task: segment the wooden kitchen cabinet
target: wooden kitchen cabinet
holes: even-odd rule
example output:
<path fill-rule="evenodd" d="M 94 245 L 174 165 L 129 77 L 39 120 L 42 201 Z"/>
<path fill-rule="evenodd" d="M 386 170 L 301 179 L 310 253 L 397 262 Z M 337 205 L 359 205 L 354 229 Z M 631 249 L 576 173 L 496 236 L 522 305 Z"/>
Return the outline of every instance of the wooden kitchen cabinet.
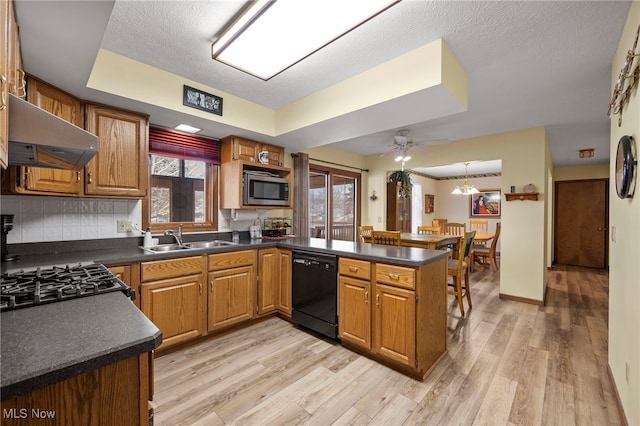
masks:
<path fill-rule="evenodd" d="M 9 11 L 9 1 L 4 1 L 0 3 L 0 167 L 6 170 L 8 163 L 8 112 L 9 108 L 8 103 L 9 84 L 8 75 L 9 70 L 8 45 Z"/>
<path fill-rule="evenodd" d="M 255 269 L 256 259 L 256 250 L 245 250 L 236 252 L 209 255 L 208 294 L 208 332 L 216 331 L 255 318 L 256 296 L 256 273 Z"/>
<path fill-rule="evenodd" d="M 258 272 L 259 274 L 257 286 L 257 292 L 258 302 L 257 304 L 258 314 L 261 315 L 273 312 L 277 309 L 279 284 L 281 275 L 280 270 L 280 258 L 279 249 L 275 248 L 269 248 L 267 249 L 262 249 L 258 251 Z"/>
<path fill-rule="evenodd" d="M 370 262 L 352 259 L 339 258 L 339 336 L 343 342 L 348 342 L 366 350 L 371 350 L 371 308 L 370 304 L 371 294 L 370 272 L 371 268 Z"/>
<path fill-rule="evenodd" d="M 24 99 L 26 95 L 26 88 L 25 73 L 23 67 L 20 45 L 19 29 L 15 13 L 14 1 L 7 1 L 8 5 L 8 53 L 9 69 L 7 78 L 9 85 L 9 92 L 16 96 Z"/>
<path fill-rule="evenodd" d="M 415 314 L 416 304 L 415 292 L 413 291 L 376 283 L 375 288 L 374 331 L 373 350 L 383 357 L 414 368 L 416 353 L 416 343 L 415 336 L 416 318 Z"/>
<path fill-rule="evenodd" d="M 147 192 L 149 175 L 148 164 L 148 116 L 95 104 L 85 104 L 85 129 L 99 137 L 99 153 L 85 166 L 85 194 L 90 195 L 143 198 Z"/>
<path fill-rule="evenodd" d="M 231 135 L 226 137 L 221 140 L 222 145 L 221 150 L 221 160 L 223 163 L 235 160 L 242 160 L 242 161 L 259 163 L 259 153 L 265 150 L 268 154 L 268 161 L 267 165 L 280 166 L 284 166 L 284 148 L 277 146 L 235 136 Z"/>
<path fill-rule="evenodd" d="M 203 280 L 204 261 L 202 255 L 184 258 L 146 262 L 141 262 L 141 308 L 143 312 L 163 333 L 163 342 L 158 349 L 162 350 L 206 334 L 206 323 L 205 319 L 206 299 Z"/>
<path fill-rule="evenodd" d="M 447 269 L 446 256 L 431 263 L 416 268 L 380 262 L 376 263 L 355 259 L 339 258 L 339 334 L 343 345 L 395 368 L 400 371 L 422 380 L 439 359 L 446 353 L 446 279 Z"/>
<path fill-rule="evenodd" d="M 103 425 L 137 426 L 151 424 L 150 417 L 149 402 L 153 400 L 152 372 L 153 368 L 153 353 L 144 353 L 48 386 L 2 402 L 3 413 L 2 425 L 53 424 L 96 426 Z M 36 418 L 32 409 L 44 417 Z"/>
<path fill-rule="evenodd" d="M 82 195 L 82 171 L 61 170 L 49 168 L 31 167 L 12 167 L 11 172 L 10 191 L 23 194 Z M 29 77 L 27 81 L 28 87 L 27 98 L 29 102 L 54 115 L 82 128 L 84 121 L 84 114 L 83 105 L 81 100 L 36 78 Z"/>
<path fill-rule="evenodd" d="M 289 318 L 291 317 L 292 307 L 292 252 L 288 249 L 279 249 L 280 279 L 278 289 L 278 301 L 277 308 L 280 313 Z"/>

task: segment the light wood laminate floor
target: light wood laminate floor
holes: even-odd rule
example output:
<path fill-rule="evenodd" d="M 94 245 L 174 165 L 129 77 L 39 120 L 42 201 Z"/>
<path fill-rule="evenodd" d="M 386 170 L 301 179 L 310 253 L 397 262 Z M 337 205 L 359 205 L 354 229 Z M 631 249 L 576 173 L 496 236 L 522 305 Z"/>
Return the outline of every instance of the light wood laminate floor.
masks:
<path fill-rule="evenodd" d="M 549 272 L 547 302 L 545 307 L 498 299 L 498 272 L 473 272 L 472 309 L 461 319 L 454 297 L 449 296 L 448 353 L 424 382 L 416 381 L 333 343 L 301 330 L 281 319 L 273 318 L 210 341 L 157 358 L 155 364 L 155 425 L 217 425 L 221 424 L 272 425 L 308 424 L 313 425 L 471 425 L 598 425 L 621 424 L 607 374 L 608 275 L 605 271 L 560 266 Z"/>

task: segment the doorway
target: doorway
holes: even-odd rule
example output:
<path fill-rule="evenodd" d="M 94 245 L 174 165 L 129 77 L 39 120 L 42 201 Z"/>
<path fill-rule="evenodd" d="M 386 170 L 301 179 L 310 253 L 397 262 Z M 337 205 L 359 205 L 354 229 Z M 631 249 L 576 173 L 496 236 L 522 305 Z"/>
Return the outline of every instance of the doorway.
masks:
<path fill-rule="evenodd" d="M 608 266 L 608 197 L 609 179 L 595 179 L 593 180 L 559 181 L 555 183 L 555 197 L 556 201 L 555 218 L 554 263 L 604 269 Z"/>
<path fill-rule="evenodd" d="M 340 240 L 355 241 L 356 229 L 359 224 L 360 206 L 360 185 L 361 175 L 357 173 L 315 165 L 310 165 L 309 176 L 309 214 L 311 230 L 310 237 Z"/>

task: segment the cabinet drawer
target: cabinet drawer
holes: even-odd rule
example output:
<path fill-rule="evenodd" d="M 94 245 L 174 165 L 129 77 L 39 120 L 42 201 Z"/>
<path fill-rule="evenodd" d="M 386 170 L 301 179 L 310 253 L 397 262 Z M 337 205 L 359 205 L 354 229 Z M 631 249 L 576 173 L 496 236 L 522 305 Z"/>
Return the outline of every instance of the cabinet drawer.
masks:
<path fill-rule="evenodd" d="M 409 289 L 415 289 L 415 270 L 411 268 L 385 264 L 376 264 L 376 282 Z"/>
<path fill-rule="evenodd" d="M 148 262 L 143 262 L 141 265 L 141 281 L 147 281 L 168 278 L 201 273 L 203 265 L 203 260 L 202 256 L 163 260 Z"/>
<path fill-rule="evenodd" d="M 342 275 L 349 276 L 366 280 L 370 280 L 371 275 L 371 271 L 370 262 L 366 261 L 344 258 L 339 258 L 339 274 Z"/>
<path fill-rule="evenodd" d="M 256 265 L 256 254 L 255 250 L 246 250 L 220 254 L 212 254 L 208 256 L 209 271 L 215 270 L 226 269 L 239 266 L 248 265 Z"/>

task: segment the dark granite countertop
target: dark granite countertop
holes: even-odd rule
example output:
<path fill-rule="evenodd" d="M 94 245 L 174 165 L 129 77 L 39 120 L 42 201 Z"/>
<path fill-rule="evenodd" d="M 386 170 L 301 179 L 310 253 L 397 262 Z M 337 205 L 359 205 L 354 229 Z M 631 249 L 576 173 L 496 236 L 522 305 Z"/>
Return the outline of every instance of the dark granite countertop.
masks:
<path fill-rule="evenodd" d="M 161 332 L 121 291 L 4 312 L 0 313 L 1 330 L 0 367 L 1 399 L 5 400 L 149 351 L 158 347 L 162 340 Z"/>
<path fill-rule="evenodd" d="M 358 243 L 346 241 L 311 238 L 291 238 L 283 240 L 259 240 L 241 239 L 238 245 L 201 249 L 194 249 L 156 253 L 149 252 L 136 246 L 78 251 L 63 251 L 47 254 L 29 254 L 20 256 L 20 261 L 2 263 L 2 273 L 11 273 L 19 271 L 51 266 L 62 266 L 76 264 L 100 263 L 109 265 L 154 260 L 158 260 L 199 255 L 205 253 L 219 253 L 256 248 L 279 247 L 312 251 L 332 254 L 365 260 L 389 262 L 407 266 L 418 267 L 432 262 L 445 256 L 447 252 L 417 248 L 388 246 Z"/>

